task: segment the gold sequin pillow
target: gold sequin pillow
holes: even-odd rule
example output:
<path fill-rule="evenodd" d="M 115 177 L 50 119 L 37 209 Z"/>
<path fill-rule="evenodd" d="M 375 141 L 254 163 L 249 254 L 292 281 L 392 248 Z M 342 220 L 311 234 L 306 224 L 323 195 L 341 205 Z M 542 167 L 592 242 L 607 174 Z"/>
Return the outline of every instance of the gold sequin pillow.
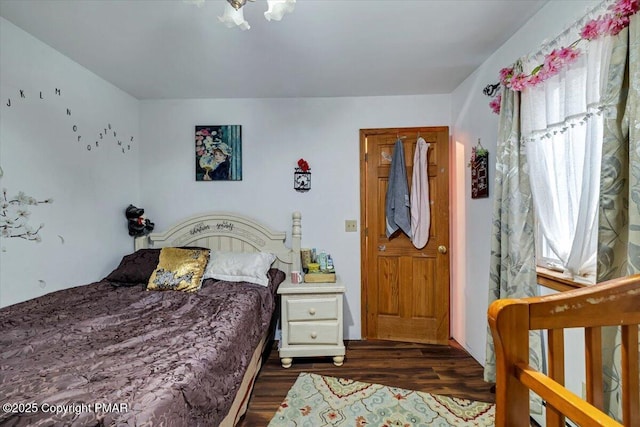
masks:
<path fill-rule="evenodd" d="M 158 264 L 151 276 L 147 286 L 147 290 L 173 290 L 189 292 L 194 292 L 199 290 L 201 286 L 203 274 L 209 258 L 209 251 L 205 249 L 187 249 L 167 247 L 161 249 Z"/>

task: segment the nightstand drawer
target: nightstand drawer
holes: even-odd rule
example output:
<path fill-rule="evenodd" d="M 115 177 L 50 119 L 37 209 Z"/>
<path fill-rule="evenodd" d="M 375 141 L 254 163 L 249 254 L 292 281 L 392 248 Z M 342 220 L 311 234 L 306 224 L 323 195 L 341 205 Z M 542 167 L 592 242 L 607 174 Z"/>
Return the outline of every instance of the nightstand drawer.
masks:
<path fill-rule="evenodd" d="M 281 339 L 279 345 L 279 354 L 283 368 L 288 368 L 292 366 L 293 359 L 299 357 L 312 357 L 331 356 L 335 366 L 342 366 L 346 352 L 343 339 L 343 301 L 345 288 L 340 279 L 336 277 L 336 282 L 295 284 L 288 280 L 280 284 L 277 291 L 281 298 Z"/>
<path fill-rule="evenodd" d="M 338 301 L 337 296 L 304 298 L 287 298 L 286 303 L 287 316 L 289 321 L 320 320 L 327 320 L 338 319 Z"/>
<path fill-rule="evenodd" d="M 339 326 L 337 321 L 331 322 L 295 322 L 289 323 L 289 333 L 288 344 L 338 344 L 338 330 Z"/>

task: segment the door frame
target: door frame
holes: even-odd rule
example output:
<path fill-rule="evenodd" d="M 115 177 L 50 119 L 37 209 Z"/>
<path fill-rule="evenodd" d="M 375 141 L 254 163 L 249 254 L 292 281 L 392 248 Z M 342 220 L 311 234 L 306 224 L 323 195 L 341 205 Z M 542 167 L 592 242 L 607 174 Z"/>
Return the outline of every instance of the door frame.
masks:
<path fill-rule="evenodd" d="M 451 223 L 451 153 L 451 137 L 449 126 L 419 126 L 417 127 L 366 128 L 359 129 L 359 137 L 360 141 L 359 148 L 360 176 L 360 215 L 361 233 L 360 232 L 361 273 L 361 340 L 368 340 L 368 317 L 367 313 L 368 287 L 369 274 L 368 269 L 368 257 L 366 249 L 366 241 L 368 237 L 368 225 L 366 215 L 366 194 L 367 144 L 365 133 L 370 135 L 391 133 L 395 132 L 400 136 L 405 132 L 415 132 L 417 133 L 429 131 L 447 131 L 448 139 L 447 138 L 448 161 L 447 167 L 448 192 L 447 214 L 449 227 L 446 231 L 448 243 L 449 261 L 447 268 L 449 292 L 448 304 L 449 330 L 448 334 L 451 338 L 451 273 L 452 269 L 451 266 L 453 255 L 451 252 L 451 235 L 450 231 Z"/>

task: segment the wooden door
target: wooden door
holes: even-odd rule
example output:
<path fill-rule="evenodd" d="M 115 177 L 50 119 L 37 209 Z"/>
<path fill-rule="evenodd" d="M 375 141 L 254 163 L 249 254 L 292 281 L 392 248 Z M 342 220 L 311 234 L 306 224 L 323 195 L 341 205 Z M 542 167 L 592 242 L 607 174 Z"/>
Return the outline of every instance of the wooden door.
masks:
<path fill-rule="evenodd" d="M 449 337 L 449 181 L 448 166 L 449 140 L 447 127 L 424 127 L 418 128 L 364 129 L 360 131 L 361 175 L 362 317 L 362 338 L 441 344 L 447 344 Z M 429 241 L 423 249 L 416 249 L 409 238 L 400 230 L 387 239 L 385 229 L 385 203 L 389 171 L 395 142 L 400 137 L 403 143 L 409 185 L 411 189 L 414 152 L 418 136 L 422 137 L 430 146 L 428 152 L 428 171 L 431 224 Z"/>

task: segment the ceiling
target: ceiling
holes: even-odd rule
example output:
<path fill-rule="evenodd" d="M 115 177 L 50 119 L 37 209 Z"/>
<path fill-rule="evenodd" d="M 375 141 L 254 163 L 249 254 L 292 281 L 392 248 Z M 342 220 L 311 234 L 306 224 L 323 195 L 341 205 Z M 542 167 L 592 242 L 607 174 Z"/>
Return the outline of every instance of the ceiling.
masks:
<path fill-rule="evenodd" d="M 138 99 L 323 97 L 424 94 L 449 94 L 545 4 L 547 0 L 444 0 L 297 0 L 295 11 L 278 22 L 268 22 L 263 16 L 267 1 L 259 0 L 244 7 L 245 18 L 252 27 L 246 31 L 226 27 L 217 21 L 227 3 L 223 0 L 208 0 L 201 6 L 178 0 L 0 0 L 0 15 L 101 77 Z"/>

